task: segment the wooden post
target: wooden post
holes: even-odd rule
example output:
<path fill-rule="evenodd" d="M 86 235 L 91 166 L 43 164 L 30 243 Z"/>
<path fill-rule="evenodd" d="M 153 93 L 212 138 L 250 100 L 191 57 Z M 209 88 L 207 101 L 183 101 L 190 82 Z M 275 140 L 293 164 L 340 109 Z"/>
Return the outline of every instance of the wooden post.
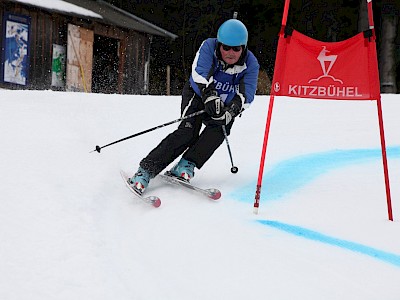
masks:
<path fill-rule="evenodd" d="M 167 65 L 167 71 L 166 86 L 166 93 L 168 97 L 170 94 L 170 65 Z"/>

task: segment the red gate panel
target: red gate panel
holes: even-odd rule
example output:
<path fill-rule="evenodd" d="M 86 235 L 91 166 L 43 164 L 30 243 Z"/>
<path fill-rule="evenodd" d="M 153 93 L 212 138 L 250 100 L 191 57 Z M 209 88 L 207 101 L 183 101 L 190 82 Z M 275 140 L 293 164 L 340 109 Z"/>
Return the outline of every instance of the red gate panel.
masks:
<path fill-rule="evenodd" d="M 338 42 L 324 42 L 313 39 L 294 30 L 290 35 L 280 36 L 274 74 L 274 79 L 271 93 L 277 96 L 285 96 L 320 99 L 363 100 L 376 100 L 380 97 L 379 80 L 375 42 L 373 37 L 364 37 L 363 31 L 349 39 Z"/>

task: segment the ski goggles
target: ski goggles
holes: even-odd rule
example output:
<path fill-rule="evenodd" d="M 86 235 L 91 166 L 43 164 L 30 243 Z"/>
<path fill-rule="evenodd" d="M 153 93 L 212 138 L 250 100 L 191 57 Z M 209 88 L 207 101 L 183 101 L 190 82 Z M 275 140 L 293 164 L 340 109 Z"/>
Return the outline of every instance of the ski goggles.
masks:
<path fill-rule="evenodd" d="M 240 52 L 240 51 L 242 48 L 242 46 L 230 46 L 223 44 L 222 43 L 222 47 L 224 51 L 228 51 L 232 49 L 235 52 Z"/>

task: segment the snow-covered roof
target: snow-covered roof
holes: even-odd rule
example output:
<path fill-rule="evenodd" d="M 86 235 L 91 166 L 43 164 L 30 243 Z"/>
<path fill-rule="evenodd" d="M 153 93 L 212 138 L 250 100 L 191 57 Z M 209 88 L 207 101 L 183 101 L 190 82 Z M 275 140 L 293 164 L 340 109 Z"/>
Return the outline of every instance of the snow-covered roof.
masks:
<path fill-rule="evenodd" d="M 32 6 L 44 8 L 49 10 L 53 10 L 66 13 L 71 13 L 89 17 L 102 18 L 102 16 L 92 11 L 68 2 L 61 0 L 14 0 L 14 2 L 18 2 L 30 5 Z"/>
<path fill-rule="evenodd" d="M 128 12 L 114 6 L 109 3 L 102 0 L 9 0 L 11 1 L 36 7 L 51 11 L 56 11 L 68 15 L 72 15 L 87 18 L 94 18 L 101 22 L 114 25 L 125 28 L 160 36 L 167 37 L 173 39 L 177 38 L 178 36 L 145 20 L 142 19 Z"/>

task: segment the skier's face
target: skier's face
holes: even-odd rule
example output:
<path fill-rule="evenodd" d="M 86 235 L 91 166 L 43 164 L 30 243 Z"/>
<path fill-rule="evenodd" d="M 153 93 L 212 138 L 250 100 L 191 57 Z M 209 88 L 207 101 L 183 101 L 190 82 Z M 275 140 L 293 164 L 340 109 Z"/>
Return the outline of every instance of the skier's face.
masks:
<path fill-rule="evenodd" d="M 238 46 L 232 47 L 221 44 L 220 46 L 220 50 L 222 58 L 228 65 L 232 65 L 236 63 L 239 59 L 241 55 L 243 50 L 241 46 Z"/>

